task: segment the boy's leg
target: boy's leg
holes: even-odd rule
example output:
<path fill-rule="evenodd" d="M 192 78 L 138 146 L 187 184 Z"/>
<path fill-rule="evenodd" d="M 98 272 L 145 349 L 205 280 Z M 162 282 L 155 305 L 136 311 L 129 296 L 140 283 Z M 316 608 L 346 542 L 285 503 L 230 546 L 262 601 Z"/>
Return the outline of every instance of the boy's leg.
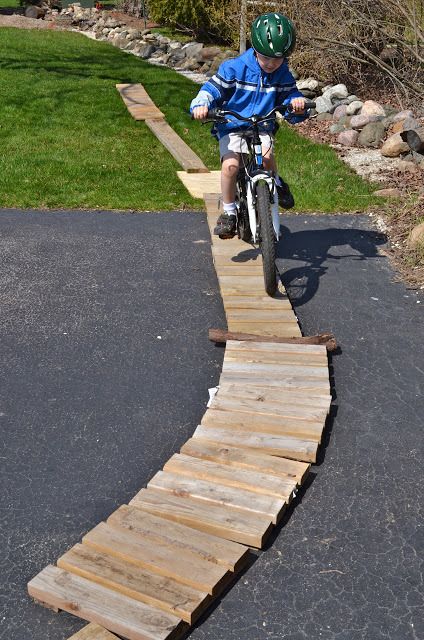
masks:
<path fill-rule="evenodd" d="M 240 162 L 240 158 L 239 154 L 233 151 L 228 151 L 221 157 L 221 186 L 223 202 L 223 213 L 218 217 L 217 224 L 214 230 L 214 234 L 224 238 L 229 238 L 234 237 L 236 230 L 236 215 L 237 213 L 235 201 L 236 182 Z"/>
<path fill-rule="evenodd" d="M 267 171 L 273 171 L 276 177 L 276 184 L 279 204 L 281 208 L 288 209 L 292 208 L 294 205 L 294 198 L 287 183 L 279 176 L 275 158 L 271 147 L 266 154 L 266 149 L 264 149 L 264 166 Z"/>

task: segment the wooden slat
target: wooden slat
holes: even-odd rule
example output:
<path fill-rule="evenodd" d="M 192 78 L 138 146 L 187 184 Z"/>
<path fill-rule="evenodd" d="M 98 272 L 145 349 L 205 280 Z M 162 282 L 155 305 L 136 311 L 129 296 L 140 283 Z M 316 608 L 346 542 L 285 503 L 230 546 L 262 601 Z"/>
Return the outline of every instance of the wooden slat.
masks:
<path fill-rule="evenodd" d="M 130 640 L 176 640 L 186 633 L 188 626 L 177 617 L 111 590 L 79 576 L 50 565 L 29 582 L 28 589 L 30 596 L 40 602 L 68 612 L 88 621 L 97 623 L 109 630 Z"/>
<path fill-rule="evenodd" d="M 284 500 L 267 495 L 259 494 L 240 488 L 235 489 L 231 486 L 224 485 L 218 482 L 205 481 L 164 471 L 159 471 L 148 484 L 148 488 L 166 492 L 176 495 L 182 495 L 211 504 L 224 505 L 248 514 L 257 514 L 269 518 L 273 524 L 277 524 L 284 511 L 286 505 Z"/>
<path fill-rule="evenodd" d="M 164 118 L 164 115 L 154 103 L 142 85 L 138 84 L 117 84 L 116 86 L 128 110 L 134 119 L 139 120 L 144 120 L 147 118 Z"/>
<path fill-rule="evenodd" d="M 321 424 L 325 421 L 328 411 L 327 407 L 302 406 L 292 401 L 283 402 L 273 401 L 269 399 L 265 402 L 265 397 L 260 395 L 255 397 L 239 397 L 233 393 L 227 393 L 221 388 L 210 404 L 210 409 L 221 411 L 238 412 L 253 414 L 260 414 L 264 416 L 276 416 L 289 419 L 293 422 L 299 421 L 302 422 L 306 421 Z"/>
<path fill-rule="evenodd" d="M 251 363 L 227 361 L 224 356 L 222 371 L 224 373 L 246 373 L 260 380 L 262 376 L 269 376 L 282 377 L 286 376 L 295 377 L 301 377 L 307 380 L 313 380 L 318 379 L 328 383 L 329 376 L 328 369 L 321 366 L 314 366 L 283 364 L 273 364 Z"/>
<path fill-rule="evenodd" d="M 254 309 L 258 308 L 269 309 L 292 309 L 291 304 L 287 297 L 282 295 L 278 297 L 261 296 L 256 293 L 256 295 L 250 296 L 238 295 L 234 296 L 230 295 L 225 296 L 225 310 L 236 309 Z"/>
<path fill-rule="evenodd" d="M 257 323 L 261 324 L 264 323 L 281 323 L 288 322 L 292 323 L 296 321 L 296 317 L 292 310 L 286 309 L 270 310 L 272 309 L 253 309 L 231 310 L 226 310 L 226 314 L 228 322 Z"/>
<path fill-rule="evenodd" d="M 197 590 L 124 561 L 108 554 L 97 551 L 86 545 L 77 544 L 60 558 L 57 563 L 58 567 L 75 574 L 134 599 L 147 604 L 171 614 L 176 615 L 190 624 L 194 622 L 209 605 L 211 600 L 208 594 Z"/>
<path fill-rule="evenodd" d="M 146 119 L 146 124 L 152 132 L 156 135 L 159 140 L 171 154 L 181 165 L 185 171 L 195 173 L 200 173 L 209 171 L 202 161 L 168 124 L 165 120 L 155 119 Z"/>
<path fill-rule="evenodd" d="M 199 424 L 194 434 L 194 437 L 200 437 L 211 441 L 238 447 L 256 449 L 262 453 L 308 462 L 315 462 L 318 445 L 317 442 L 299 439 L 287 436 L 279 436 L 272 434 L 266 434 L 254 432 L 213 427 L 207 427 Z"/>
<path fill-rule="evenodd" d="M 310 396 L 304 392 L 288 391 L 285 389 L 255 385 L 249 386 L 243 386 L 225 383 L 219 387 L 219 393 L 227 394 L 235 397 L 255 399 L 262 399 L 261 402 L 266 402 L 286 404 L 295 404 L 299 407 L 307 406 L 316 408 L 320 407 L 328 411 L 329 406 L 333 398 L 328 394 L 317 395 Z"/>
<path fill-rule="evenodd" d="M 174 495 L 164 491 L 149 489 L 144 489 L 137 494 L 130 504 L 163 518 L 175 521 L 223 538 L 258 548 L 262 546 L 272 527 L 270 518 L 253 513 L 249 513 L 229 507 L 187 497 L 183 495 Z"/>
<path fill-rule="evenodd" d="M 248 352 L 257 351 L 260 353 L 274 353 L 284 355 L 294 355 L 307 356 L 315 358 L 320 358 L 328 365 L 327 349 L 325 345 L 286 343 L 257 342 L 253 341 L 228 340 L 226 344 L 226 353 L 235 352 Z"/>
<path fill-rule="evenodd" d="M 205 427 L 230 429 L 234 431 L 245 431 L 251 433 L 256 433 L 310 440 L 319 443 L 321 439 L 324 426 L 324 420 L 317 422 L 300 421 L 276 416 L 268 416 L 255 413 L 250 413 L 234 411 L 220 411 L 209 408 L 202 418 L 201 425 Z"/>
<path fill-rule="evenodd" d="M 242 362 L 256 364 L 279 364 L 299 366 L 317 366 L 325 368 L 328 372 L 328 362 L 324 361 L 321 355 L 315 355 L 292 353 L 286 353 L 254 350 L 250 351 L 246 350 L 242 351 L 229 350 L 226 348 L 225 359 L 228 362 Z"/>
<path fill-rule="evenodd" d="M 247 469 L 283 478 L 293 479 L 297 484 L 301 484 L 309 471 L 310 465 L 306 463 L 278 457 L 262 454 L 216 442 L 209 441 L 198 437 L 193 437 L 186 442 L 180 450 L 183 454 L 205 460 L 215 461 L 236 469 Z"/>
<path fill-rule="evenodd" d="M 164 466 L 165 471 L 197 479 L 220 483 L 230 487 L 246 489 L 254 493 L 262 494 L 282 499 L 286 502 L 290 502 L 290 497 L 293 491 L 296 487 L 296 482 L 292 479 L 286 478 L 282 478 L 254 471 L 242 469 L 232 469 L 226 465 L 205 460 L 201 460 L 182 454 L 174 454 Z"/>
<path fill-rule="evenodd" d="M 194 557 L 225 568 L 233 572 L 237 571 L 245 565 L 248 557 L 248 552 L 244 546 L 197 530 L 162 518 L 128 505 L 123 505 L 108 518 L 108 524 L 114 527 L 131 531 L 154 543 L 176 549 L 175 553 L 187 557 L 188 553 Z"/>
<path fill-rule="evenodd" d="M 190 173 L 183 171 L 177 171 L 177 175 L 192 196 L 196 198 L 202 198 L 206 192 L 214 191 L 218 192 L 221 190 L 220 183 L 221 172 L 219 171 L 214 171 L 199 173 Z"/>
<path fill-rule="evenodd" d="M 197 555 L 175 546 L 161 543 L 157 540 L 152 540 L 137 533 L 125 529 L 114 527 L 110 524 L 101 523 L 84 536 L 82 542 L 96 550 L 116 557 L 193 588 L 214 595 L 220 592 L 228 583 L 230 579 L 230 574 L 225 567 L 213 564 L 202 559 Z M 187 566 L 190 566 L 190 572 L 187 572 Z"/>
<path fill-rule="evenodd" d="M 290 338 L 291 337 L 300 337 L 301 335 L 300 329 L 295 321 L 291 322 L 278 323 L 272 322 L 254 323 L 256 322 L 241 322 L 228 320 L 228 330 L 235 332 L 250 333 L 256 335 L 284 337 Z"/>
<path fill-rule="evenodd" d="M 91 623 L 76 633 L 71 636 L 68 640 L 118 640 L 117 636 L 116 636 L 105 629 L 94 623 Z"/>
<path fill-rule="evenodd" d="M 329 381 L 317 378 L 313 379 L 308 379 L 303 376 L 266 376 L 262 374 L 259 378 L 249 372 L 231 371 L 227 371 L 220 376 L 220 385 L 231 384 L 255 386 L 260 379 L 261 386 L 281 388 L 288 390 L 295 390 L 296 393 L 304 392 L 313 395 L 318 395 L 327 394 L 331 391 Z"/>

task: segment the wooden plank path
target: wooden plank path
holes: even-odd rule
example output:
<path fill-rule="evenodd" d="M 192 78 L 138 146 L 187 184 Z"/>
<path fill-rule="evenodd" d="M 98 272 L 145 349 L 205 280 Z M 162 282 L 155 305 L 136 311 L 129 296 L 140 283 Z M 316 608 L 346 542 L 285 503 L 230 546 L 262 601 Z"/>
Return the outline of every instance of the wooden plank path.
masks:
<path fill-rule="evenodd" d="M 143 120 L 150 129 L 165 147 L 181 165 L 187 174 L 194 173 L 209 173 L 209 169 L 204 164 L 201 160 L 193 151 L 176 133 L 169 125 L 166 121 L 164 115 L 157 107 L 141 84 L 117 84 L 116 87 L 132 117 L 137 120 Z"/>
<path fill-rule="evenodd" d="M 71 640 L 115 640 L 116 634 L 129 640 L 174 640 L 186 635 L 190 627 L 233 582 L 249 560 L 250 547 L 261 549 L 306 477 L 311 463 L 315 461 L 331 400 L 326 346 L 322 345 L 262 342 L 262 337 L 297 338 L 302 335 L 283 286 L 273 299 L 264 292 L 261 257 L 257 249 L 237 240 L 222 241 L 212 235 L 212 253 L 230 331 L 254 334 L 250 341 L 228 339 L 218 390 L 192 436 L 133 498 L 128 505 L 121 506 L 58 559 L 57 566 L 48 566 L 28 583 L 29 594 L 42 604 L 57 611 L 61 609 L 91 622 Z M 151 116 L 153 104 L 146 94 L 134 93 L 132 86 L 122 85 L 120 90 L 126 103 L 131 102 L 134 117 Z M 218 212 L 218 194 L 206 194 L 205 199 L 209 228 L 213 228 Z M 162 139 L 164 121 L 156 119 L 152 129 Z"/>

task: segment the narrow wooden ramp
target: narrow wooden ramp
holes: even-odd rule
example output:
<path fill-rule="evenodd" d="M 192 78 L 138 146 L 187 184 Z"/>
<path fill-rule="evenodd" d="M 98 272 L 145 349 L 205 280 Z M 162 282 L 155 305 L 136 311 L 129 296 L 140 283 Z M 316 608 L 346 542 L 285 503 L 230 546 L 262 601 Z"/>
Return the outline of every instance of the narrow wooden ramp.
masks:
<path fill-rule="evenodd" d="M 255 339 L 227 341 L 219 388 L 192 437 L 133 498 L 128 505 L 121 506 L 58 559 L 57 566 L 47 566 L 28 585 L 29 594 L 42 604 L 57 611 L 62 609 L 90 622 L 73 640 L 113 640 L 115 634 L 130 640 L 172 640 L 182 637 L 235 580 L 249 560 L 250 547 L 261 549 L 306 477 L 311 463 L 315 461 L 331 400 L 326 346 L 322 345 L 282 343 L 268 340 L 301 337 L 301 332 L 285 291 L 282 287 L 275 298 L 268 297 L 264 290 L 261 257 L 257 249 L 237 240 L 222 241 L 212 235 L 212 252 L 230 331 L 252 334 Z M 209 227 L 213 228 L 218 212 L 218 194 L 207 194 L 205 198 Z"/>
<path fill-rule="evenodd" d="M 117 84 L 116 86 L 124 102 L 133 118 L 137 120 L 144 120 L 146 124 L 164 146 L 179 163 L 187 173 L 209 173 L 208 169 L 197 155 L 193 151 L 168 124 L 165 119 L 164 114 L 158 109 L 141 84 Z"/>

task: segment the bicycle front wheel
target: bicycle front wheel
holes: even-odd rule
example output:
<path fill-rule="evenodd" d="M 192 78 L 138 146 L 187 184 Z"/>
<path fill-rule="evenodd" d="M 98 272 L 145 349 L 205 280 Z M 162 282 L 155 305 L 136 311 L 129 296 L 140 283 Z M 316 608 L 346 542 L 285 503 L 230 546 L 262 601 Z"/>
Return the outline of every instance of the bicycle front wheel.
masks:
<path fill-rule="evenodd" d="M 258 181 L 256 188 L 256 209 L 259 226 L 259 246 L 262 254 L 264 281 L 266 293 L 271 296 L 275 295 L 277 288 L 277 274 L 275 262 L 276 256 L 276 243 L 271 211 L 270 194 L 268 184 L 264 181 Z"/>

